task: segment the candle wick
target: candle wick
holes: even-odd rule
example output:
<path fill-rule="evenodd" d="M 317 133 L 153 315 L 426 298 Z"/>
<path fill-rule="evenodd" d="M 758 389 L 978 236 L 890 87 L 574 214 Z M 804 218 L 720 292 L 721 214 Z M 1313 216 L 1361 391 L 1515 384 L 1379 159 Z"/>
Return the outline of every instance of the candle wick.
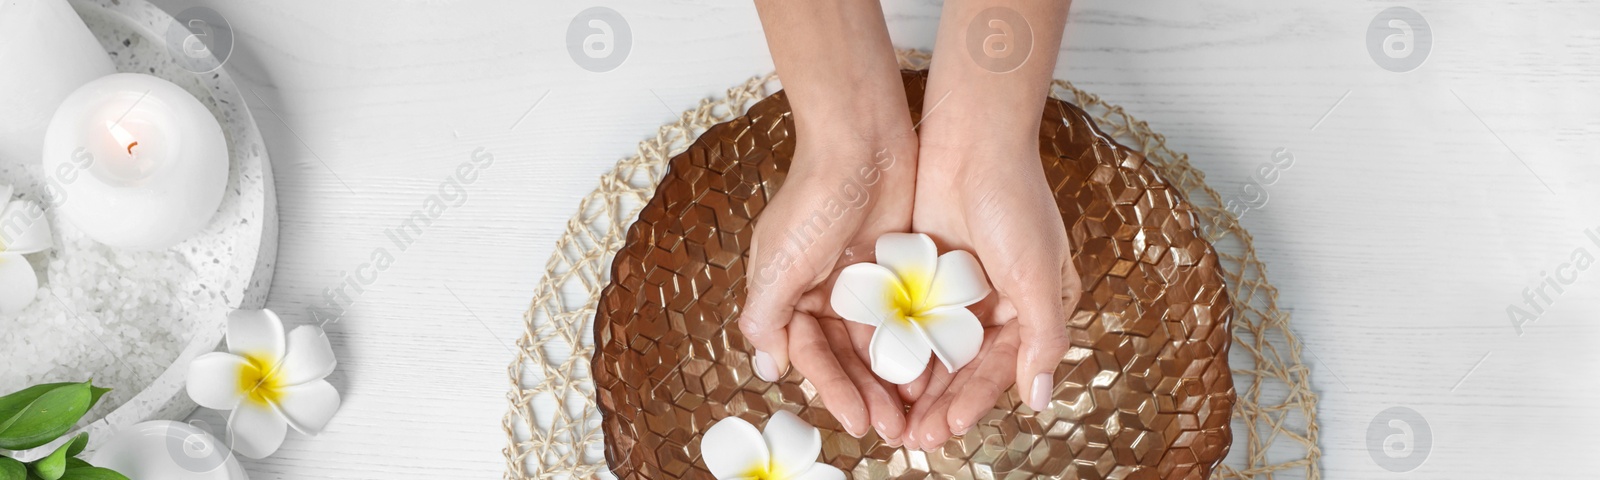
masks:
<path fill-rule="evenodd" d="M 138 144 L 139 143 L 136 141 L 129 143 L 127 147 L 127 151 L 129 155 L 134 155 L 133 151 L 134 147 L 138 145 Z"/>

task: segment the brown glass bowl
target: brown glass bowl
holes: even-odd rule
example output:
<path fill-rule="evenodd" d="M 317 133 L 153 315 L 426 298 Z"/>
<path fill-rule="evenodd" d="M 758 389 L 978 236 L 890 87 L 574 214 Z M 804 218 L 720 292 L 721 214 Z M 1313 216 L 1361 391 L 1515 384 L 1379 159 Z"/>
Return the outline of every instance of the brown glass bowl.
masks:
<path fill-rule="evenodd" d="M 1058 383 L 1049 410 L 1036 413 L 1024 406 L 1013 389 L 970 431 L 929 454 L 885 446 L 874 433 L 856 440 L 824 408 L 811 385 L 793 370 L 776 384 L 753 376 L 750 348 L 734 321 L 745 298 L 747 253 L 753 220 L 782 185 L 794 150 L 794 131 L 786 96 L 780 92 L 755 104 L 744 116 L 712 127 L 676 158 L 613 260 L 611 281 L 601 295 L 595 321 L 593 374 L 610 466 L 621 479 L 712 478 L 700 458 L 700 435 L 718 420 L 733 415 L 760 426 L 774 410 L 791 410 L 823 431 L 823 460 L 859 478 L 988 478 L 1139 479 L 1207 478 L 1231 445 L 1230 416 L 1236 397 L 1227 360 L 1232 309 L 1216 254 L 1199 230 L 1189 203 L 1139 154 L 1110 140 L 1080 108 L 1053 98 L 1047 103 L 1040 132 L 1041 161 L 1073 243 L 1073 257 L 1086 292 L 1066 324 L 1073 345 L 1054 373 Z M 913 117 L 920 116 L 926 73 L 906 71 L 903 75 Z"/>

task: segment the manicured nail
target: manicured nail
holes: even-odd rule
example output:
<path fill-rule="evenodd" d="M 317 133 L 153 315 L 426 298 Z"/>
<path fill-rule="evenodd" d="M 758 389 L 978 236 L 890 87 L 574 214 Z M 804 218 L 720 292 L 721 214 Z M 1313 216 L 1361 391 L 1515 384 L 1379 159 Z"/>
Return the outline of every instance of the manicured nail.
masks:
<path fill-rule="evenodd" d="M 856 438 L 863 438 L 866 432 L 866 427 L 859 425 L 849 416 L 844 416 L 839 419 L 842 427 L 845 429 L 847 433 Z"/>
<path fill-rule="evenodd" d="M 964 435 L 972 429 L 973 425 L 967 424 L 967 422 L 963 420 L 957 420 L 956 425 L 956 430 L 952 433 L 956 436 L 960 436 Z"/>
<path fill-rule="evenodd" d="M 921 449 L 926 452 L 934 452 L 939 445 L 936 440 L 933 433 L 929 432 L 930 433 L 924 433 L 921 443 Z"/>
<path fill-rule="evenodd" d="M 895 438 L 884 438 L 883 440 L 886 445 L 892 448 L 898 448 L 902 445 L 899 439 Z M 882 435 L 880 431 L 880 438 Z"/>
<path fill-rule="evenodd" d="M 758 377 L 768 382 L 776 382 L 779 377 L 779 372 L 775 361 L 772 356 L 763 351 L 757 350 L 754 359 L 755 372 Z"/>
<path fill-rule="evenodd" d="M 1037 412 L 1042 411 L 1047 407 L 1054 385 L 1051 373 L 1040 373 L 1033 381 L 1031 393 L 1031 399 L 1028 403 L 1029 407 Z"/>

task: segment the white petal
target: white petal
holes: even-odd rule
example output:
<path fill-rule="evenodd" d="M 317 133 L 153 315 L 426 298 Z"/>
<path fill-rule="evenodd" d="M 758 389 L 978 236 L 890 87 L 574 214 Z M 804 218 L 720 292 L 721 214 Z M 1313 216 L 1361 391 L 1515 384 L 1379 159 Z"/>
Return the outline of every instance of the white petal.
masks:
<path fill-rule="evenodd" d="M 844 472 L 837 468 L 829 464 L 818 462 L 798 476 L 787 477 L 791 480 L 842 480 L 846 479 Z"/>
<path fill-rule="evenodd" d="M 918 292 L 925 292 L 934 274 L 937 264 L 937 248 L 930 236 L 917 233 L 890 233 L 880 236 L 875 245 L 876 263 L 887 267 L 899 277 L 909 291 Z"/>
<path fill-rule="evenodd" d="M 281 388 L 281 397 L 278 401 L 277 407 L 291 426 L 302 433 L 309 435 L 315 435 L 323 429 L 340 407 L 340 396 L 336 389 L 325 380 L 318 379 L 305 383 Z"/>
<path fill-rule="evenodd" d="M 926 340 L 907 321 L 893 320 L 880 325 L 874 333 L 869 348 L 872 371 L 881 378 L 895 384 L 903 385 L 915 380 L 926 368 L 931 349 Z"/>
<path fill-rule="evenodd" d="M 287 423 L 281 414 L 268 407 L 261 406 L 248 402 L 243 402 L 230 416 L 228 428 L 232 448 L 236 452 L 249 458 L 260 459 L 273 454 L 281 445 L 286 435 Z"/>
<path fill-rule="evenodd" d="M 336 360 L 325 332 L 318 327 L 308 325 L 298 327 L 289 333 L 285 354 L 275 373 L 284 385 L 298 385 L 316 380 L 323 379 L 336 368 Z"/>
<path fill-rule="evenodd" d="M 821 452 L 822 440 L 819 430 L 787 410 L 779 410 L 768 419 L 762 433 L 770 453 L 771 462 L 769 467 L 777 478 L 789 478 L 804 471 L 813 465 Z"/>
<path fill-rule="evenodd" d="M 0 214 L 0 250 L 7 253 L 28 254 L 44 251 L 53 245 L 53 239 L 48 220 L 42 208 L 34 202 L 16 200 L 9 203 Z"/>
<path fill-rule="evenodd" d="M 736 417 L 727 417 L 717 422 L 702 435 L 700 446 L 702 459 L 712 474 L 719 479 L 743 476 L 755 469 L 765 467 L 770 457 L 763 436 L 753 425 Z"/>
<path fill-rule="evenodd" d="M 981 300 L 991 292 L 991 288 L 978 261 L 970 252 L 955 250 L 938 257 L 937 267 L 923 310 L 930 311 L 958 307 L 965 307 Z"/>
<path fill-rule="evenodd" d="M 259 310 L 241 310 L 233 310 L 229 315 L 226 339 L 229 351 L 237 355 L 250 355 L 271 362 L 273 367 L 282 358 L 285 348 L 285 339 L 281 321 L 273 311 L 265 309 Z"/>
<path fill-rule="evenodd" d="M 197 357 L 191 362 L 187 373 L 186 388 L 189 395 L 199 406 L 219 410 L 231 410 L 237 408 L 244 395 L 240 385 L 240 370 L 248 365 L 248 361 L 239 356 L 224 352 L 212 352 Z"/>
<path fill-rule="evenodd" d="M 880 265 L 869 263 L 859 263 L 848 266 L 841 271 L 830 295 L 830 303 L 835 312 L 845 319 L 869 325 L 877 326 L 889 318 L 900 316 L 894 304 L 895 297 L 902 294 L 898 279 L 892 271 Z"/>
<path fill-rule="evenodd" d="M 11 253 L 0 254 L 0 313 L 9 314 L 20 311 L 31 303 L 37 295 L 38 287 L 38 279 L 31 265 L 22 255 Z"/>
<path fill-rule="evenodd" d="M 918 325 L 927 336 L 934 353 L 952 374 L 973 360 L 981 348 L 984 335 L 984 330 L 978 318 L 966 308 L 954 308 L 928 314 L 918 318 Z"/>

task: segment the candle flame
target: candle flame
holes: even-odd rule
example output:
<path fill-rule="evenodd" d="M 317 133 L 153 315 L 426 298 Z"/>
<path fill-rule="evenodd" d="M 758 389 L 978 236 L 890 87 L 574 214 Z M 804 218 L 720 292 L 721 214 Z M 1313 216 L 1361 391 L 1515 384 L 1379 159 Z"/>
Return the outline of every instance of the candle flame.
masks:
<path fill-rule="evenodd" d="M 119 144 L 124 146 L 126 151 L 131 155 L 133 154 L 133 148 L 139 144 L 133 137 L 131 133 L 116 124 L 110 124 L 108 128 L 112 136 Z"/>

